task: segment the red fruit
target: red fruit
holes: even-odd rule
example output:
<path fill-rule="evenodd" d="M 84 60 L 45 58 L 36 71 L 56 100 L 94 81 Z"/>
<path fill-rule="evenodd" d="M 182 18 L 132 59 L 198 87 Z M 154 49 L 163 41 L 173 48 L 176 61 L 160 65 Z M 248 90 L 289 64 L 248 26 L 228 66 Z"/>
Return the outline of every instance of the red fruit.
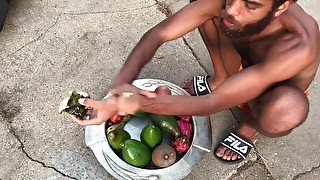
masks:
<path fill-rule="evenodd" d="M 178 153 L 176 154 L 181 154 L 185 152 L 189 149 L 190 145 L 190 143 L 187 136 L 181 136 L 177 138 L 172 141 L 172 146 L 175 150 Z"/>
<path fill-rule="evenodd" d="M 116 114 L 110 117 L 110 121 L 113 123 L 118 123 L 122 121 L 123 120 L 123 116 L 119 115 L 120 114 Z"/>
<path fill-rule="evenodd" d="M 192 116 L 188 116 L 184 115 L 185 116 L 181 115 L 183 116 L 179 116 L 178 115 L 179 119 L 186 121 L 190 121 L 192 118 Z"/>
<path fill-rule="evenodd" d="M 192 124 L 191 126 L 190 122 L 189 122 L 181 119 L 177 121 L 178 125 L 179 125 L 180 133 L 181 135 L 185 135 L 189 138 L 191 137 L 192 129 Z"/>
<path fill-rule="evenodd" d="M 158 86 L 155 90 L 154 92 L 158 95 L 171 95 L 171 92 L 169 88 L 165 86 Z"/>

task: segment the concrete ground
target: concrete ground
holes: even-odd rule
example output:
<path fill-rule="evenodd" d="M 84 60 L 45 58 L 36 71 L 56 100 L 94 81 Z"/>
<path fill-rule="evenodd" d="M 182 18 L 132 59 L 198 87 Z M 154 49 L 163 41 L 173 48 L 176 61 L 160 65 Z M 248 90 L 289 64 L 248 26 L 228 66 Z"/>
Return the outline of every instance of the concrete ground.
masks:
<path fill-rule="evenodd" d="M 68 0 L 24 0 L 12 0 L 8 16 L 3 30 L 0 34 L 0 108 L 1 112 L 0 125 L 0 179 L 113 179 L 110 175 L 100 166 L 92 152 L 84 143 L 84 129 L 69 120 L 67 116 L 58 114 L 58 105 L 70 90 L 81 90 L 89 92 L 96 99 L 103 98 L 112 78 L 117 74 L 128 54 L 144 33 L 171 13 L 176 11 L 186 4 L 188 0 L 143 0 L 127 1 L 123 0 L 107 1 L 92 0 L 88 1 Z M 210 152 L 199 162 L 197 166 L 185 179 L 295 179 L 303 180 L 319 179 L 320 169 L 320 158 L 318 154 L 320 145 L 319 124 L 319 76 L 317 76 L 311 87 L 311 108 L 308 120 L 288 136 L 275 139 L 259 137 L 256 147 L 247 162 L 237 165 L 226 165 L 218 162 Z M 194 31 L 184 37 L 163 45 L 156 54 L 153 61 L 144 68 L 139 78 L 160 78 L 180 85 L 183 80 L 197 74 L 213 74 L 208 55 L 197 31 Z M 213 145 L 215 146 L 227 132 L 237 124 L 237 120 L 233 115 L 234 111 L 228 110 L 211 116 L 212 124 Z M 319 4 L 317 0 L 300 1 L 304 9 L 320 22 Z"/>

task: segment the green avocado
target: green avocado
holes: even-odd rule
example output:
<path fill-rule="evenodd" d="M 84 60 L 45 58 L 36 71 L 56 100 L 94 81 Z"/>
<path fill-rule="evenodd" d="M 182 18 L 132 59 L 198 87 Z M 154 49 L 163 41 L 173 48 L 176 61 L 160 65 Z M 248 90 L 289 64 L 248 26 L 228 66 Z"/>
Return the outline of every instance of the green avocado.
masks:
<path fill-rule="evenodd" d="M 129 139 L 124 142 L 124 146 L 122 149 L 122 155 L 124 160 L 131 165 L 138 167 L 145 167 L 150 165 L 151 159 L 151 151 L 148 146 L 147 146 L 141 142 L 133 139 Z"/>
<path fill-rule="evenodd" d="M 178 137 L 180 134 L 180 132 L 178 124 L 174 116 L 165 115 L 153 114 L 148 115 L 150 116 L 152 123 L 158 127 L 163 131 L 167 132 L 175 137 Z"/>
<path fill-rule="evenodd" d="M 139 111 L 137 111 L 132 115 L 139 118 L 148 118 L 149 117 L 148 113 L 138 110 Z"/>

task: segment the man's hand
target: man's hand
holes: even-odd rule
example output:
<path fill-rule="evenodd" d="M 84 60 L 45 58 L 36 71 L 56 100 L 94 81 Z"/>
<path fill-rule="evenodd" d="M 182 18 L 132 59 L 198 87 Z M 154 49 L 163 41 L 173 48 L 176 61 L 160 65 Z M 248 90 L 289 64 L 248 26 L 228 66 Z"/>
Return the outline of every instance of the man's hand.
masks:
<path fill-rule="evenodd" d="M 99 125 L 106 121 L 113 115 L 117 113 L 116 100 L 114 96 L 110 96 L 110 97 L 101 101 L 96 101 L 91 99 L 87 99 L 85 98 L 79 99 L 79 103 L 83 105 L 91 108 L 89 111 L 88 115 L 89 119 L 81 120 L 72 115 L 70 115 L 72 119 L 80 125 L 84 126 L 91 125 Z"/>
<path fill-rule="evenodd" d="M 79 103 L 87 107 L 91 108 L 88 114 L 89 119 L 81 120 L 72 115 L 70 115 L 72 119 L 80 125 L 84 126 L 91 125 L 99 125 L 106 121 L 113 115 L 117 113 L 120 115 L 132 114 L 139 110 L 143 102 L 148 98 L 152 98 L 156 97 L 156 94 L 148 91 L 142 90 L 133 86 L 128 84 L 124 84 L 113 89 L 110 89 L 106 99 L 99 101 L 94 100 L 90 99 L 84 99 L 86 98 L 79 99 Z"/>
<path fill-rule="evenodd" d="M 124 84 L 114 88 L 110 89 L 109 92 L 110 93 L 115 96 L 118 97 L 125 95 L 129 93 L 142 95 L 147 97 L 148 98 L 152 98 L 156 97 L 156 94 L 152 92 L 140 89 L 130 84 Z"/>
<path fill-rule="evenodd" d="M 124 92 L 123 95 L 118 97 L 117 101 L 118 113 L 121 115 L 133 114 L 137 111 L 141 109 L 141 107 L 148 98 L 147 97 L 140 94 L 136 94 Z"/>
<path fill-rule="evenodd" d="M 128 84 L 124 84 L 113 89 L 111 89 L 108 91 L 118 98 L 116 102 L 118 110 L 118 114 L 123 115 L 129 114 L 133 114 L 137 111 L 140 110 L 141 105 L 149 98 L 155 98 L 157 95 L 155 93 L 143 90 L 140 89 L 132 85 Z"/>

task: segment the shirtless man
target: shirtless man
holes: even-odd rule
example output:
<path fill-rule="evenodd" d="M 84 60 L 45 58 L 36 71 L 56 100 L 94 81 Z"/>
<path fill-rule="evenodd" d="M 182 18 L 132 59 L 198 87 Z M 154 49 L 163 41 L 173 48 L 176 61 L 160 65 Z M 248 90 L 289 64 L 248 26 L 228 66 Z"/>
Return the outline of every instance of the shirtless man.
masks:
<path fill-rule="evenodd" d="M 317 22 L 306 13 L 302 9 L 294 0 L 197 0 L 189 4 L 148 31 L 142 38 L 130 54 L 119 74 L 112 83 L 110 93 L 121 95 L 124 92 L 134 92 L 131 96 L 119 96 L 116 102 L 117 108 L 106 108 L 101 101 L 86 100 L 81 103 L 99 110 L 98 116 L 90 121 L 76 121 L 83 125 L 98 123 L 102 122 L 115 111 L 127 113 L 132 113 L 138 110 L 154 113 L 177 115 L 209 115 L 238 105 L 246 102 L 251 111 L 251 116 L 240 124 L 237 129 L 218 145 L 214 153 L 220 160 L 230 162 L 237 162 L 246 158 L 258 133 L 271 137 L 279 137 L 287 134 L 306 120 L 309 108 L 309 104 L 306 94 L 308 88 L 315 76 L 319 63 L 319 45 L 320 40 Z M 184 86 L 190 94 L 202 96 L 168 96 L 156 97 L 129 85 L 138 75 L 143 66 L 150 61 L 158 48 L 164 43 L 183 36 L 196 28 L 198 28 L 212 60 L 215 76 L 208 79 L 209 88 L 203 89 L 202 79 L 206 81 L 206 77 L 198 77 L 186 82 Z M 208 94 L 200 93 L 201 89 Z"/>

